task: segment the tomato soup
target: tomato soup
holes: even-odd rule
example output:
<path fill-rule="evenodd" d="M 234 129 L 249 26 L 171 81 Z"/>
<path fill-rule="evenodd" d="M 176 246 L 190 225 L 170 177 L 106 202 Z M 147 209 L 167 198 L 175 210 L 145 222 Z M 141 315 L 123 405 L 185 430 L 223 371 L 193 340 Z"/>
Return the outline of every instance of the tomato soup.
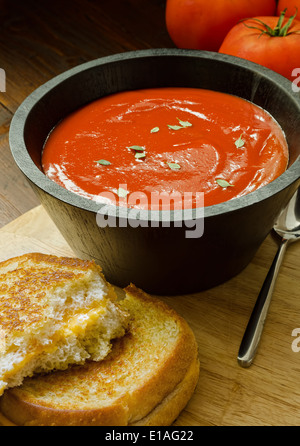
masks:
<path fill-rule="evenodd" d="M 276 121 L 266 111 L 250 102 L 235 96 L 203 89 L 185 88 L 154 88 L 117 93 L 94 101 L 69 115 L 56 126 L 47 138 L 42 155 L 42 163 L 45 174 L 51 179 L 76 194 L 99 201 L 110 202 L 135 208 L 157 209 L 157 200 L 152 206 L 153 196 L 187 195 L 190 201 L 190 207 L 197 207 L 197 193 L 203 193 L 205 206 L 221 203 L 249 193 L 271 182 L 286 170 L 288 162 L 288 149 L 284 133 Z"/>

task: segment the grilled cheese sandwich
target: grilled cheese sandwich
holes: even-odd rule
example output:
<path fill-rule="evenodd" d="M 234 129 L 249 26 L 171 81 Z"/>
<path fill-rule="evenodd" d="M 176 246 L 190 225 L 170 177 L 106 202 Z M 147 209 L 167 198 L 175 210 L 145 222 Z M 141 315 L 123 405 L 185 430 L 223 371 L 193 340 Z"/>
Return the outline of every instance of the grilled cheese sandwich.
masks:
<path fill-rule="evenodd" d="M 67 368 L 71 364 L 81 364 L 89 359 L 100 361 L 110 352 L 112 339 L 124 335 L 128 325 L 128 314 L 118 306 L 113 288 L 104 278 L 99 267 L 93 262 L 78 259 L 31 253 L 0 263 L 0 396 L 6 388 L 20 385 L 25 377 L 38 373 Z"/>
<path fill-rule="evenodd" d="M 128 331 L 124 336 L 114 340 L 111 353 L 99 362 L 87 361 L 84 365 L 26 379 L 22 386 L 7 390 L 0 399 L 0 425 L 35 425 L 44 426 L 57 425 L 144 426 L 164 426 L 172 424 L 191 397 L 198 382 L 199 370 L 198 348 L 194 334 L 185 320 L 163 302 L 146 294 L 131 284 L 125 289 L 126 297 L 119 301 L 120 308 L 131 317 Z"/>

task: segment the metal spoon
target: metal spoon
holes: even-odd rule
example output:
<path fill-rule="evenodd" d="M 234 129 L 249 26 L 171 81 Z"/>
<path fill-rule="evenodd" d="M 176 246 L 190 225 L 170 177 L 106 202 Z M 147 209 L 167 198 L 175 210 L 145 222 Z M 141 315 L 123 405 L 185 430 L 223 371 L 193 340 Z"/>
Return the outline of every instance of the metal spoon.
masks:
<path fill-rule="evenodd" d="M 260 340 L 274 288 L 277 277 L 287 246 L 292 242 L 300 238 L 300 187 L 295 193 L 285 209 L 281 213 L 273 229 L 281 238 L 281 242 L 257 299 L 243 337 L 238 354 L 238 363 L 243 367 L 249 367 L 254 359 Z"/>

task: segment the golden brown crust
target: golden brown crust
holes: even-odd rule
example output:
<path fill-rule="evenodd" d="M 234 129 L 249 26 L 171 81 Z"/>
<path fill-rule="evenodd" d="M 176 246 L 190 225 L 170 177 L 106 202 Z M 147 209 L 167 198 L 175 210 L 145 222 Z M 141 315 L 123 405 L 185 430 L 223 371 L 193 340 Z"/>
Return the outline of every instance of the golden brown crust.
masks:
<path fill-rule="evenodd" d="M 0 263 L 0 326 L 3 334 L 17 330 L 20 332 L 28 327 L 32 324 L 43 320 L 44 316 L 44 308 L 47 303 L 44 299 L 48 289 L 66 281 L 71 281 L 76 277 L 83 276 L 85 272 L 91 269 L 97 269 L 101 274 L 101 268 L 91 261 L 82 260 L 74 258 L 64 257 L 59 257 L 38 253 L 29 253 L 22 256 L 16 257 Z"/>
<path fill-rule="evenodd" d="M 108 426 L 127 426 L 127 407 L 122 405 L 122 401 L 117 401 L 116 405 L 102 408 L 101 414 L 98 409 L 90 410 L 59 410 L 55 408 L 38 406 L 27 402 L 20 399 L 15 395 L 10 394 L 6 399 L 7 393 L 3 394 L 1 408 L 3 420 L 7 419 L 9 422 L 19 426 L 95 426 L 99 425 Z"/>
<path fill-rule="evenodd" d="M 0 401 L 0 408 L 3 414 L 18 425 L 126 425 L 140 423 L 139 420 L 160 425 L 171 424 L 190 398 L 198 379 L 199 370 L 197 345 L 193 332 L 183 318 L 161 301 L 151 297 L 135 287 L 131 285 L 125 289 L 127 296 L 123 302 L 123 307 L 137 312 L 131 324 L 131 331 L 123 338 L 117 340 L 109 357 L 98 363 L 89 363 L 82 367 L 74 367 L 65 372 L 57 372 L 35 380 L 27 380 L 24 386 L 6 391 Z M 146 331 L 154 329 L 153 336 L 157 335 L 159 325 L 169 324 L 176 333 L 173 340 L 166 339 L 167 329 L 162 340 L 165 344 L 161 350 L 171 348 L 165 356 L 157 351 L 157 341 L 153 342 L 153 347 L 144 344 L 151 343 L 151 336 L 148 340 Z M 89 401 L 89 390 L 90 386 L 95 386 L 99 398 L 98 405 Z M 58 394 L 58 399 L 42 398 L 49 390 Z M 108 398 L 102 404 L 100 395 Z M 65 402 L 60 402 L 59 397 L 66 397 Z M 82 405 L 79 398 L 87 399 Z M 165 400 L 166 414 L 162 404 Z M 156 318 L 151 321 L 149 314 Z M 153 414 L 145 419 L 149 413 Z M 174 394 L 173 398 L 167 396 Z M 147 368 L 149 362 L 149 373 Z"/>
<path fill-rule="evenodd" d="M 96 263 L 92 260 L 83 260 L 76 257 L 61 257 L 49 254 L 45 254 L 38 252 L 32 252 L 26 254 L 20 255 L 22 256 L 13 257 L 0 263 L 0 272 L 1 274 L 1 269 L 12 263 L 16 261 L 20 263 L 27 262 L 31 260 L 36 263 L 46 262 L 52 263 L 59 266 L 64 265 L 67 267 L 71 268 L 90 269 L 91 265 Z"/>
<path fill-rule="evenodd" d="M 199 379 L 200 365 L 199 359 L 195 358 L 192 362 L 184 378 L 169 395 L 145 417 L 131 424 L 134 426 L 166 426 L 171 425 L 178 416 L 192 396 Z"/>
<path fill-rule="evenodd" d="M 3 270 L 8 266 L 16 262 L 20 264 L 31 261 L 35 263 L 39 263 L 46 262 L 58 266 L 64 266 L 71 269 L 74 268 L 79 268 L 83 270 L 88 270 L 92 264 L 96 265 L 94 261 L 84 260 L 74 257 L 67 257 L 61 256 L 61 257 L 53 255 L 36 252 L 24 254 L 23 255 L 11 258 L 0 263 L 0 275 L 2 270 Z M 100 266 L 95 266 L 101 270 Z"/>
<path fill-rule="evenodd" d="M 189 368 L 184 378 L 176 387 L 171 394 L 167 395 L 165 399 L 157 406 L 145 417 L 131 424 L 133 426 L 166 426 L 171 425 L 178 416 L 192 396 L 198 381 L 200 365 L 198 358 L 195 358 Z M 0 413 L 0 426 L 17 426 Z M 112 417 L 111 421 L 116 419 L 116 415 L 112 409 L 111 413 Z M 92 417 L 90 420 L 86 419 L 86 423 L 93 422 Z"/>
<path fill-rule="evenodd" d="M 12 426 L 16 426 L 16 424 L 12 423 L 8 418 L 4 417 L 4 416 L 0 411 L 0 427 L 3 426 L 7 426 L 5 427 Z"/>

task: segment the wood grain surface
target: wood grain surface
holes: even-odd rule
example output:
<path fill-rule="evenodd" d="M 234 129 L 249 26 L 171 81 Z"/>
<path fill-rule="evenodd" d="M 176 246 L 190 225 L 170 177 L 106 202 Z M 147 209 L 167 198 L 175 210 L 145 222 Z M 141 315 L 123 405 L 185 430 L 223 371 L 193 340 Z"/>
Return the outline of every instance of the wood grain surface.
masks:
<path fill-rule="evenodd" d="M 300 270 L 300 244 L 295 243 L 289 247 L 281 268 L 257 357 L 249 369 L 244 369 L 239 366 L 236 358 L 242 336 L 260 288 L 277 249 L 277 241 L 270 235 L 265 241 L 249 266 L 236 277 L 222 285 L 201 293 L 175 297 L 160 297 L 183 316 L 189 323 L 197 338 L 201 368 L 199 381 L 193 397 L 176 421 L 175 426 L 284 426 L 300 424 L 300 389 L 298 384 L 300 368 L 300 352 L 293 351 L 292 344 L 300 347 L 297 337 L 292 336 L 293 330 L 300 327 L 300 292 L 299 288 Z M 74 256 L 72 252 L 42 207 L 38 206 L 23 215 L 0 230 L 0 260 L 5 260 L 13 256 L 35 251 L 60 255 Z"/>
<path fill-rule="evenodd" d="M 53 77 L 81 63 L 108 55 L 137 49 L 173 47 L 165 26 L 165 0 L 159 0 L 46 0 L 0 0 L 0 68 L 4 69 L 6 74 L 6 92 L 0 92 L 0 228 L 39 203 L 24 177 L 20 173 L 11 156 L 8 140 L 8 130 L 13 114 L 24 99 L 35 89 Z"/>

